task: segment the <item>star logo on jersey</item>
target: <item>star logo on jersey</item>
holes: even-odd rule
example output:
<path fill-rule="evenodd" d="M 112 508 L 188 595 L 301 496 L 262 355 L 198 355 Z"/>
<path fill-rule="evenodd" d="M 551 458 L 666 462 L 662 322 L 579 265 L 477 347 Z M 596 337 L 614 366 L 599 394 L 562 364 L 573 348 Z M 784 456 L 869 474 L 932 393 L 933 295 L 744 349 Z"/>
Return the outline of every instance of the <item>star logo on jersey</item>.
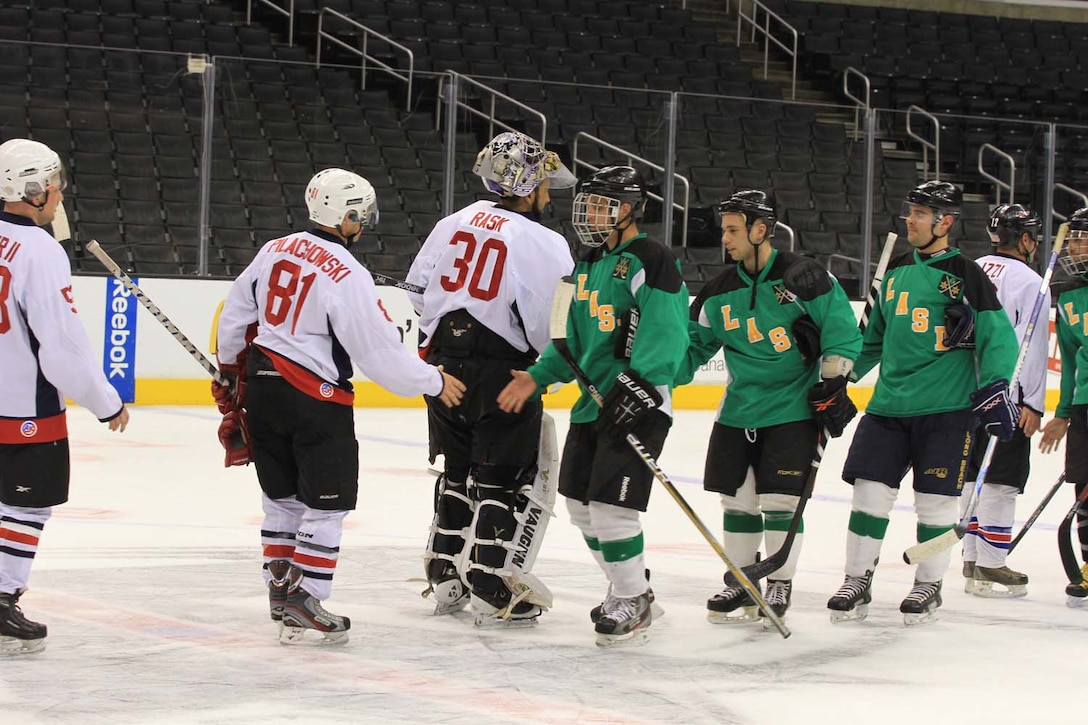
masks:
<path fill-rule="evenodd" d="M 961 299 L 963 292 L 963 281 L 960 279 L 947 274 L 943 276 L 938 284 L 938 291 L 952 300 L 957 302 Z"/>
<path fill-rule="evenodd" d="M 28 438 L 34 437 L 38 432 L 38 425 L 33 421 L 28 420 L 22 423 L 19 428 L 21 436 Z"/>
<path fill-rule="evenodd" d="M 630 270 L 630 260 L 625 257 L 620 257 L 617 261 L 613 270 L 612 275 L 615 279 L 626 280 Z"/>
<path fill-rule="evenodd" d="M 777 302 L 781 305 L 786 305 L 794 303 L 796 300 L 796 295 L 788 290 L 784 283 L 779 283 L 772 286 Z"/>

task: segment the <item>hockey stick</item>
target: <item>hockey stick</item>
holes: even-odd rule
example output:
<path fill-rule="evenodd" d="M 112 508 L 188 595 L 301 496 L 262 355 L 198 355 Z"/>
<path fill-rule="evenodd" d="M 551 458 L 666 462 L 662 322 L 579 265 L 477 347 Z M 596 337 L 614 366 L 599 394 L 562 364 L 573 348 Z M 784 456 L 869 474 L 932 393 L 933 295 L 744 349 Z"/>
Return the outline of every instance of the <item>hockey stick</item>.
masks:
<path fill-rule="evenodd" d="M 909 564 L 916 564 L 932 557 L 953 546 L 966 535 L 971 520 L 975 515 L 982 486 L 985 481 L 998 441 L 997 436 L 990 436 L 979 471 L 963 515 L 953 528 L 941 535 L 908 548 L 903 554 L 904 561 Z M 1021 343 L 1009 386 L 1009 391 L 1015 391 L 1019 380 L 1032 338 L 1058 257 L 1069 229 L 1069 223 L 1063 223 L 1059 229 L 1047 267 L 1041 281 L 1034 305 Z"/>
<path fill-rule="evenodd" d="M 760 591 L 742 570 L 732 563 L 714 536 L 679 492 L 652 456 L 633 432 L 626 435 L 627 442 L 651 471 L 656 479 L 662 484 L 722 560 L 729 571 L 746 591 L 767 618 L 784 638 L 789 638 L 791 632 L 782 620 L 772 609 Z M 550 333 L 552 344 L 570 368 L 577 380 L 593 399 L 599 407 L 603 407 L 603 397 L 571 354 L 567 341 L 567 319 L 576 287 L 570 277 L 565 277 L 558 283 L 551 312 Z"/>
<path fill-rule="evenodd" d="M 86 250 L 91 252 L 122 285 L 132 293 L 136 298 L 153 316 L 185 349 L 220 386 L 233 387 L 231 381 L 224 377 L 211 361 L 199 351 L 193 343 L 176 327 L 119 266 L 100 246 L 96 240 L 92 240 L 86 244 Z"/>
<path fill-rule="evenodd" d="M 380 285 L 393 287 L 401 289 L 411 293 L 422 294 L 426 291 L 424 287 L 404 281 L 379 273 L 370 271 L 370 273 L 375 282 Z"/>
<path fill-rule="evenodd" d="M 1073 505 L 1069 510 L 1058 527 L 1058 546 L 1063 568 L 1070 582 L 1076 584 L 1083 580 L 1081 569 L 1077 564 L 1076 558 L 1072 543 L 1071 529 L 1076 513 L 1088 498 L 1088 486 L 1085 486 L 1077 497 Z"/>
<path fill-rule="evenodd" d="M 802 516 L 808 501 L 812 495 L 825 447 L 830 437 L 825 429 L 821 429 L 818 434 L 817 447 L 810 465 L 809 472 L 785 538 L 779 549 L 773 554 L 764 559 L 743 567 L 744 573 L 754 581 L 761 580 L 779 569 L 786 563 L 802 521 Z M 898 236 L 892 232 L 887 235 L 883 249 L 867 295 L 866 303 L 859 324 L 859 329 L 864 332 L 873 308 L 879 295 L 883 276 L 886 271 Z M 736 582 L 727 577 L 726 583 L 729 587 Z"/>
<path fill-rule="evenodd" d="M 1032 513 L 1014 539 L 1010 543 L 1009 551 L 1010 555 L 1031 527 L 1065 482 L 1065 473 L 1063 472 L 1060 476 L 1057 481 L 1044 497 L 1042 501 Z"/>

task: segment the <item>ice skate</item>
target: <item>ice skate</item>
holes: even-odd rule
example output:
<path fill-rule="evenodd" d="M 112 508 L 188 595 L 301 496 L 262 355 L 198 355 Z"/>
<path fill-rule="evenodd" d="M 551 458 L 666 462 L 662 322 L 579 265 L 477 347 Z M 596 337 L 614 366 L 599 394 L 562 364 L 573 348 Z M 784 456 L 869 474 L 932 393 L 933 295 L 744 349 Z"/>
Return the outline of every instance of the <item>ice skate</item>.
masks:
<path fill-rule="evenodd" d="M 968 561 L 964 560 L 963 565 L 962 574 L 965 579 L 964 588 L 965 593 L 973 594 L 975 589 L 976 563 L 973 561 Z"/>
<path fill-rule="evenodd" d="M 271 577 L 268 583 L 268 589 L 270 617 L 274 622 L 281 623 L 283 616 L 283 612 L 287 597 L 289 583 L 288 574 L 291 563 L 286 560 L 275 560 L 268 563 L 266 567 Z"/>
<path fill-rule="evenodd" d="M 1027 575 L 1010 569 L 1006 566 L 994 568 L 976 566 L 974 572 L 973 588 L 966 592 L 985 598 L 1012 598 L 1026 596 L 1027 592 L 1026 586 L 1029 580 Z"/>
<path fill-rule="evenodd" d="M 594 626 L 597 634 L 596 643 L 599 647 L 625 646 L 643 644 L 648 638 L 649 630 L 653 617 L 649 592 L 630 598 L 613 597 L 610 608 L 605 610 Z"/>
<path fill-rule="evenodd" d="M 941 592 L 942 582 L 920 582 L 916 581 L 912 589 L 900 605 L 900 610 L 904 615 L 904 625 L 913 626 L 938 620 L 938 609 L 942 603 Z"/>
<path fill-rule="evenodd" d="M 470 593 L 468 588 L 460 578 L 456 568 L 447 562 L 439 562 L 441 567 L 428 567 L 428 578 L 430 585 L 423 593 L 424 599 L 432 594 L 435 598 L 434 616 L 440 616 L 452 614 L 462 611 L 468 606 L 470 599 Z M 432 568 L 437 571 L 431 573 Z"/>
<path fill-rule="evenodd" d="M 1067 606 L 1074 608 L 1088 608 L 1088 562 L 1081 567 L 1081 581 L 1077 583 L 1071 583 L 1067 586 L 1065 591 L 1067 595 Z"/>
<path fill-rule="evenodd" d="M 537 605 L 511 598 L 508 592 L 504 596 L 500 595 L 486 598 L 473 593 L 471 597 L 471 604 L 474 617 L 474 625 L 479 628 L 496 629 L 501 628 L 510 629 L 531 627 L 537 624 L 537 618 L 543 613 L 541 607 Z"/>
<path fill-rule="evenodd" d="M 724 590 L 710 597 L 707 602 L 707 617 L 709 622 L 716 624 L 731 624 L 758 621 L 759 615 L 757 607 L 747 590 L 739 586 L 727 586 Z"/>
<path fill-rule="evenodd" d="M 792 580 L 772 580 L 768 579 L 764 596 L 771 609 L 780 619 L 784 619 L 791 602 Z M 764 629 L 775 629 L 774 623 L 760 612 L 760 616 Z"/>
<path fill-rule="evenodd" d="M 280 635 L 280 643 L 285 644 L 310 644 L 323 645 L 347 643 L 351 624 L 348 617 L 333 614 L 324 609 L 320 600 L 301 588 L 302 572 L 293 566 L 288 574 L 289 584 L 282 620 L 283 628 Z M 320 636 L 315 638 L 310 632 L 317 632 Z"/>
<path fill-rule="evenodd" d="M 26 619 L 17 602 L 25 589 L 13 594 L 0 593 L 0 655 L 32 654 L 44 650 L 47 630 L 45 625 Z"/>
<path fill-rule="evenodd" d="M 600 620 L 603 611 L 607 609 L 615 598 L 612 593 L 612 583 L 609 584 L 605 599 L 602 603 L 592 608 L 590 615 L 591 621 L 595 624 Z M 647 592 L 650 602 L 653 618 L 657 619 L 663 616 L 665 612 L 662 606 L 656 603 L 652 586 Z M 647 582 L 650 577 L 650 572 L 646 570 Z"/>
<path fill-rule="evenodd" d="M 871 602 L 871 587 L 873 572 L 868 570 L 863 576 L 853 576 L 847 575 L 839 589 L 828 601 L 827 606 L 831 611 L 830 618 L 832 623 L 839 623 L 849 621 L 861 621 L 867 618 L 868 606 Z"/>

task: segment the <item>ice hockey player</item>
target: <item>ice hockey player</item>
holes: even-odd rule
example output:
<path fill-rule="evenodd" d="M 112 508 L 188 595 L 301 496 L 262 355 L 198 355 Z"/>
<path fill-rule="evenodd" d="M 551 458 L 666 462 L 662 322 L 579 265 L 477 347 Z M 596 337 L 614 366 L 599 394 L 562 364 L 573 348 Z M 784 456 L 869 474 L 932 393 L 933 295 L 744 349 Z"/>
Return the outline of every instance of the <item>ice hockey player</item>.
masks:
<path fill-rule="evenodd" d="M 811 259 L 776 250 L 771 243 L 778 214 L 770 196 L 761 190 L 739 191 L 719 205 L 724 249 L 736 263 L 707 283 L 690 307 L 690 346 L 676 383 L 690 383 L 697 369 L 722 348 L 730 380 L 711 434 L 706 459 L 703 488 L 721 494 L 723 509 L 723 549 L 738 567 L 755 563 L 762 539 L 770 556 L 783 546 L 807 479 L 817 447 L 819 427 L 838 437 L 857 411 L 846 394 L 847 377 L 861 348 L 861 336 L 848 298 L 834 277 Z M 756 605 L 744 588 L 727 576 L 727 588 L 707 600 L 708 618 L 714 624 L 757 620 Z M 784 564 L 768 577 L 765 598 L 778 616 L 786 615 L 804 534 L 800 527 Z"/>
<path fill-rule="evenodd" d="M 1030 437 L 1038 430 L 1045 403 L 1047 364 L 1047 337 L 1044 318 L 1034 332 L 1018 381 L 1018 390 L 1011 391 L 1013 402 L 1019 406 L 1020 420 L 1011 440 L 998 443 L 979 496 L 975 516 L 963 541 L 963 572 L 966 592 L 982 597 L 1017 597 L 1026 595 L 1027 575 L 1009 568 L 1006 563 L 1011 537 L 1017 495 L 1023 492 L 1030 470 Z M 975 260 L 996 287 L 999 300 L 1015 329 L 1018 340 L 1023 341 L 1042 278 L 1031 266 L 1038 247 L 1038 235 L 1042 225 L 1040 216 L 1018 204 L 1003 204 L 994 209 L 990 217 L 989 232 L 994 253 Z M 967 481 L 976 480 L 990 436 L 981 431 L 973 441 Z M 1040 307 L 1044 312 L 1050 308 L 1049 293 Z M 965 505 L 970 497 L 962 495 L 961 502 Z"/>
<path fill-rule="evenodd" d="M 652 601 L 643 556 L 643 536 L 639 513 L 647 508 L 653 475 L 625 438 L 633 433 L 653 457 L 659 456 L 671 423 L 671 387 L 687 347 L 686 312 L 688 294 L 673 254 L 638 229 L 648 198 L 643 176 L 630 166 L 606 166 L 579 183 L 571 217 L 579 240 L 590 249 L 576 261 L 574 276 L 577 290 L 570 306 L 567 324 L 569 354 L 605 398 L 601 409 L 585 389 L 573 408 L 560 469 L 559 492 L 567 498 L 568 511 L 610 583 L 606 599 L 594 614 L 598 646 L 645 642 L 652 619 Z M 500 393 L 499 404 L 505 410 L 520 410 L 525 401 L 554 383 L 571 381 L 575 375 L 554 343 L 529 370 L 514 372 L 514 380 Z"/>
<path fill-rule="evenodd" d="M 377 219 L 375 190 L 362 176 L 336 167 L 315 174 L 304 193 L 312 229 L 269 240 L 231 287 L 218 324 L 218 356 L 221 371 L 236 382 L 232 387 L 213 384 L 213 395 L 225 415 L 218 434 L 227 449 L 228 466 L 255 462 L 265 516 L 261 528 L 271 618 L 282 623 L 280 642 L 287 644 L 347 642 L 350 618 L 327 612 L 321 601 L 329 598 L 340 549 L 343 519 L 357 505 L 359 457 L 353 414 L 352 362 L 365 376 L 401 396 L 429 395 L 452 407 L 460 401 L 465 388 L 457 379 L 419 359 L 402 344 L 399 333 L 381 303 L 371 276 L 348 249 Z M 229 447 L 238 432 L 244 433 L 249 446 Z"/>
<path fill-rule="evenodd" d="M 567 240 L 540 222 L 553 188 L 569 188 L 576 180 L 554 153 L 522 133 L 502 132 L 479 152 L 473 171 L 496 198 L 477 201 L 436 223 L 413 263 L 406 280 L 425 289 L 423 294 L 408 294 L 419 318 L 421 356 L 463 380 L 469 389 L 461 405 L 450 409 L 433 398 L 428 401 L 431 460 L 443 453 L 444 469 L 436 483 L 434 518 L 424 557 L 428 581 L 436 599 L 436 615 L 461 611 L 471 600 L 477 626 L 521 626 L 532 624 L 551 600 L 538 579 L 526 582 L 554 506 L 558 451 L 553 424 L 538 399 L 514 414 L 500 410 L 495 398 L 510 379 L 510 369 L 527 369 L 547 345 L 550 310 L 557 283 L 572 270 L 573 261 Z"/>
<path fill-rule="evenodd" d="M 865 618 L 871 597 L 871 585 L 889 519 L 904 474 L 912 468 L 918 541 L 926 541 L 950 530 L 956 522 L 957 500 L 964 486 L 964 471 L 977 416 L 987 431 L 1006 441 L 1013 435 L 1020 411 L 1009 398 L 1008 385 L 1018 352 L 1015 333 L 991 283 L 979 267 L 949 245 L 948 236 L 960 213 L 963 192 L 948 182 L 929 181 L 908 192 L 902 213 L 912 251 L 894 259 L 886 270 L 853 373 L 859 379 L 879 363 L 881 367 L 872 398 L 857 427 L 843 471 L 843 479 L 853 485 L 852 509 L 849 521 L 844 583 L 828 602 L 832 622 Z M 942 579 L 951 558 L 947 550 L 917 565 L 914 585 L 900 605 L 906 625 L 935 620 L 941 600 Z"/>
<path fill-rule="evenodd" d="M 1059 261 L 1068 278 L 1052 288 L 1057 294 L 1057 333 L 1061 362 L 1060 398 L 1054 417 L 1044 428 L 1039 448 L 1045 453 L 1052 452 L 1068 432 L 1065 450 L 1065 479 L 1073 485 L 1078 498 L 1088 484 L 1088 208 L 1081 208 L 1068 217 L 1069 230 Z M 1066 586 L 1069 607 L 1088 607 L 1088 505 L 1082 503 L 1077 512 L 1077 529 L 1082 560 L 1081 581 Z"/>
<path fill-rule="evenodd" d="M 128 411 L 99 368 L 75 306 L 69 260 L 61 245 L 42 228 L 51 223 L 63 199 L 67 180 L 59 155 L 40 142 L 13 138 L 0 145 L 0 366 L 0 535 L 0 655 L 32 653 L 45 649 L 47 626 L 27 618 L 19 607 L 44 528 L 53 508 L 68 501 L 70 465 L 65 396 L 89 410 L 112 431 L 124 432 L 129 420 Z"/>

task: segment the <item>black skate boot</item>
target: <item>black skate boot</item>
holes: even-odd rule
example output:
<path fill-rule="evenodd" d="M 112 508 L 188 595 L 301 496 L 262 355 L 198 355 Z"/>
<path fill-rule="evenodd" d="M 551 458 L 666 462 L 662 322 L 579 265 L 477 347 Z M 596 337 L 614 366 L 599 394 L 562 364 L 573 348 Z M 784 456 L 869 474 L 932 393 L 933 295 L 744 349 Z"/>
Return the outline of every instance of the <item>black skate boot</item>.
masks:
<path fill-rule="evenodd" d="M 1027 596 L 1026 586 L 1029 580 L 1027 575 L 1010 569 L 1006 566 L 993 568 L 980 566 L 976 566 L 974 573 L 974 588 L 967 592 L 977 596 L 987 598 L 1011 598 Z M 1000 585 L 996 590 L 994 584 Z"/>
<path fill-rule="evenodd" d="M 738 585 L 731 585 L 709 598 L 707 602 L 707 617 L 709 622 L 717 624 L 725 623 L 730 624 L 757 621 L 759 617 L 756 604 L 746 589 Z"/>
<path fill-rule="evenodd" d="M 0 655 L 28 654 L 38 652 L 44 649 L 48 629 L 45 625 L 26 619 L 18 605 L 18 601 L 25 589 L 12 593 L 0 593 Z"/>
<path fill-rule="evenodd" d="M 350 619 L 345 616 L 335 615 L 325 610 L 320 601 L 301 587 L 303 572 L 292 564 L 288 573 L 288 590 L 283 612 L 280 642 L 284 644 L 343 644 L 347 642 L 350 628 Z M 315 631 L 323 635 L 317 639 L 307 636 L 307 631 Z"/>
<path fill-rule="evenodd" d="M 792 580 L 772 580 L 768 579 L 764 596 L 771 609 L 780 619 L 784 618 L 791 602 Z M 764 629 L 774 629 L 774 624 L 760 612 Z"/>
<path fill-rule="evenodd" d="M 830 619 L 832 623 L 839 623 L 847 621 L 862 621 L 867 617 L 868 606 L 871 602 L 871 588 L 873 573 L 871 569 L 861 576 L 853 576 L 847 575 L 839 589 L 828 601 L 827 606 L 830 611 Z"/>
<path fill-rule="evenodd" d="M 474 626 L 482 628 L 519 628 L 535 626 L 537 618 L 544 612 L 541 607 L 513 596 L 510 591 L 499 577 L 476 569 L 471 574 L 471 604 L 474 615 Z"/>
<path fill-rule="evenodd" d="M 461 579 L 456 567 L 450 562 L 439 559 L 432 559 L 427 564 L 429 587 L 422 595 L 426 597 L 433 593 L 436 601 L 433 615 L 438 616 L 451 614 L 464 610 L 469 603 L 470 595 L 468 588 Z"/>
<path fill-rule="evenodd" d="M 1066 587 L 1065 591 L 1068 597 L 1067 604 L 1070 607 L 1077 608 L 1088 607 L 1088 562 L 1081 567 L 1081 581 L 1076 583 L 1071 583 Z"/>
<path fill-rule="evenodd" d="M 288 585 L 288 572 L 292 563 L 286 560 L 272 560 L 266 566 L 271 578 L 268 583 L 270 616 L 273 622 L 282 622 L 284 606 L 287 599 Z"/>
<path fill-rule="evenodd" d="M 592 608 L 590 614 L 591 621 L 595 624 L 601 619 L 602 612 L 607 609 L 615 598 L 612 593 L 612 583 L 609 584 L 605 600 L 600 604 Z M 647 592 L 650 601 L 653 618 L 657 619 L 663 616 L 665 612 L 662 606 L 656 603 L 654 593 L 652 587 Z M 650 578 L 650 572 L 647 568 L 645 573 L 648 582 Z"/>
<path fill-rule="evenodd" d="M 914 586 L 900 605 L 900 610 L 904 615 L 904 625 L 913 626 L 938 620 L 938 609 L 942 603 L 941 592 L 942 582 L 921 582 L 915 581 Z"/>
<path fill-rule="evenodd" d="M 610 608 L 605 610 L 595 625 L 595 630 L 597 634 L 596 643 L 598 647 L 624 646 L 644 643 L 648 637 L 648 631 L 653 619 L 648 592 L 632 598 L 613 597 Z"/>

